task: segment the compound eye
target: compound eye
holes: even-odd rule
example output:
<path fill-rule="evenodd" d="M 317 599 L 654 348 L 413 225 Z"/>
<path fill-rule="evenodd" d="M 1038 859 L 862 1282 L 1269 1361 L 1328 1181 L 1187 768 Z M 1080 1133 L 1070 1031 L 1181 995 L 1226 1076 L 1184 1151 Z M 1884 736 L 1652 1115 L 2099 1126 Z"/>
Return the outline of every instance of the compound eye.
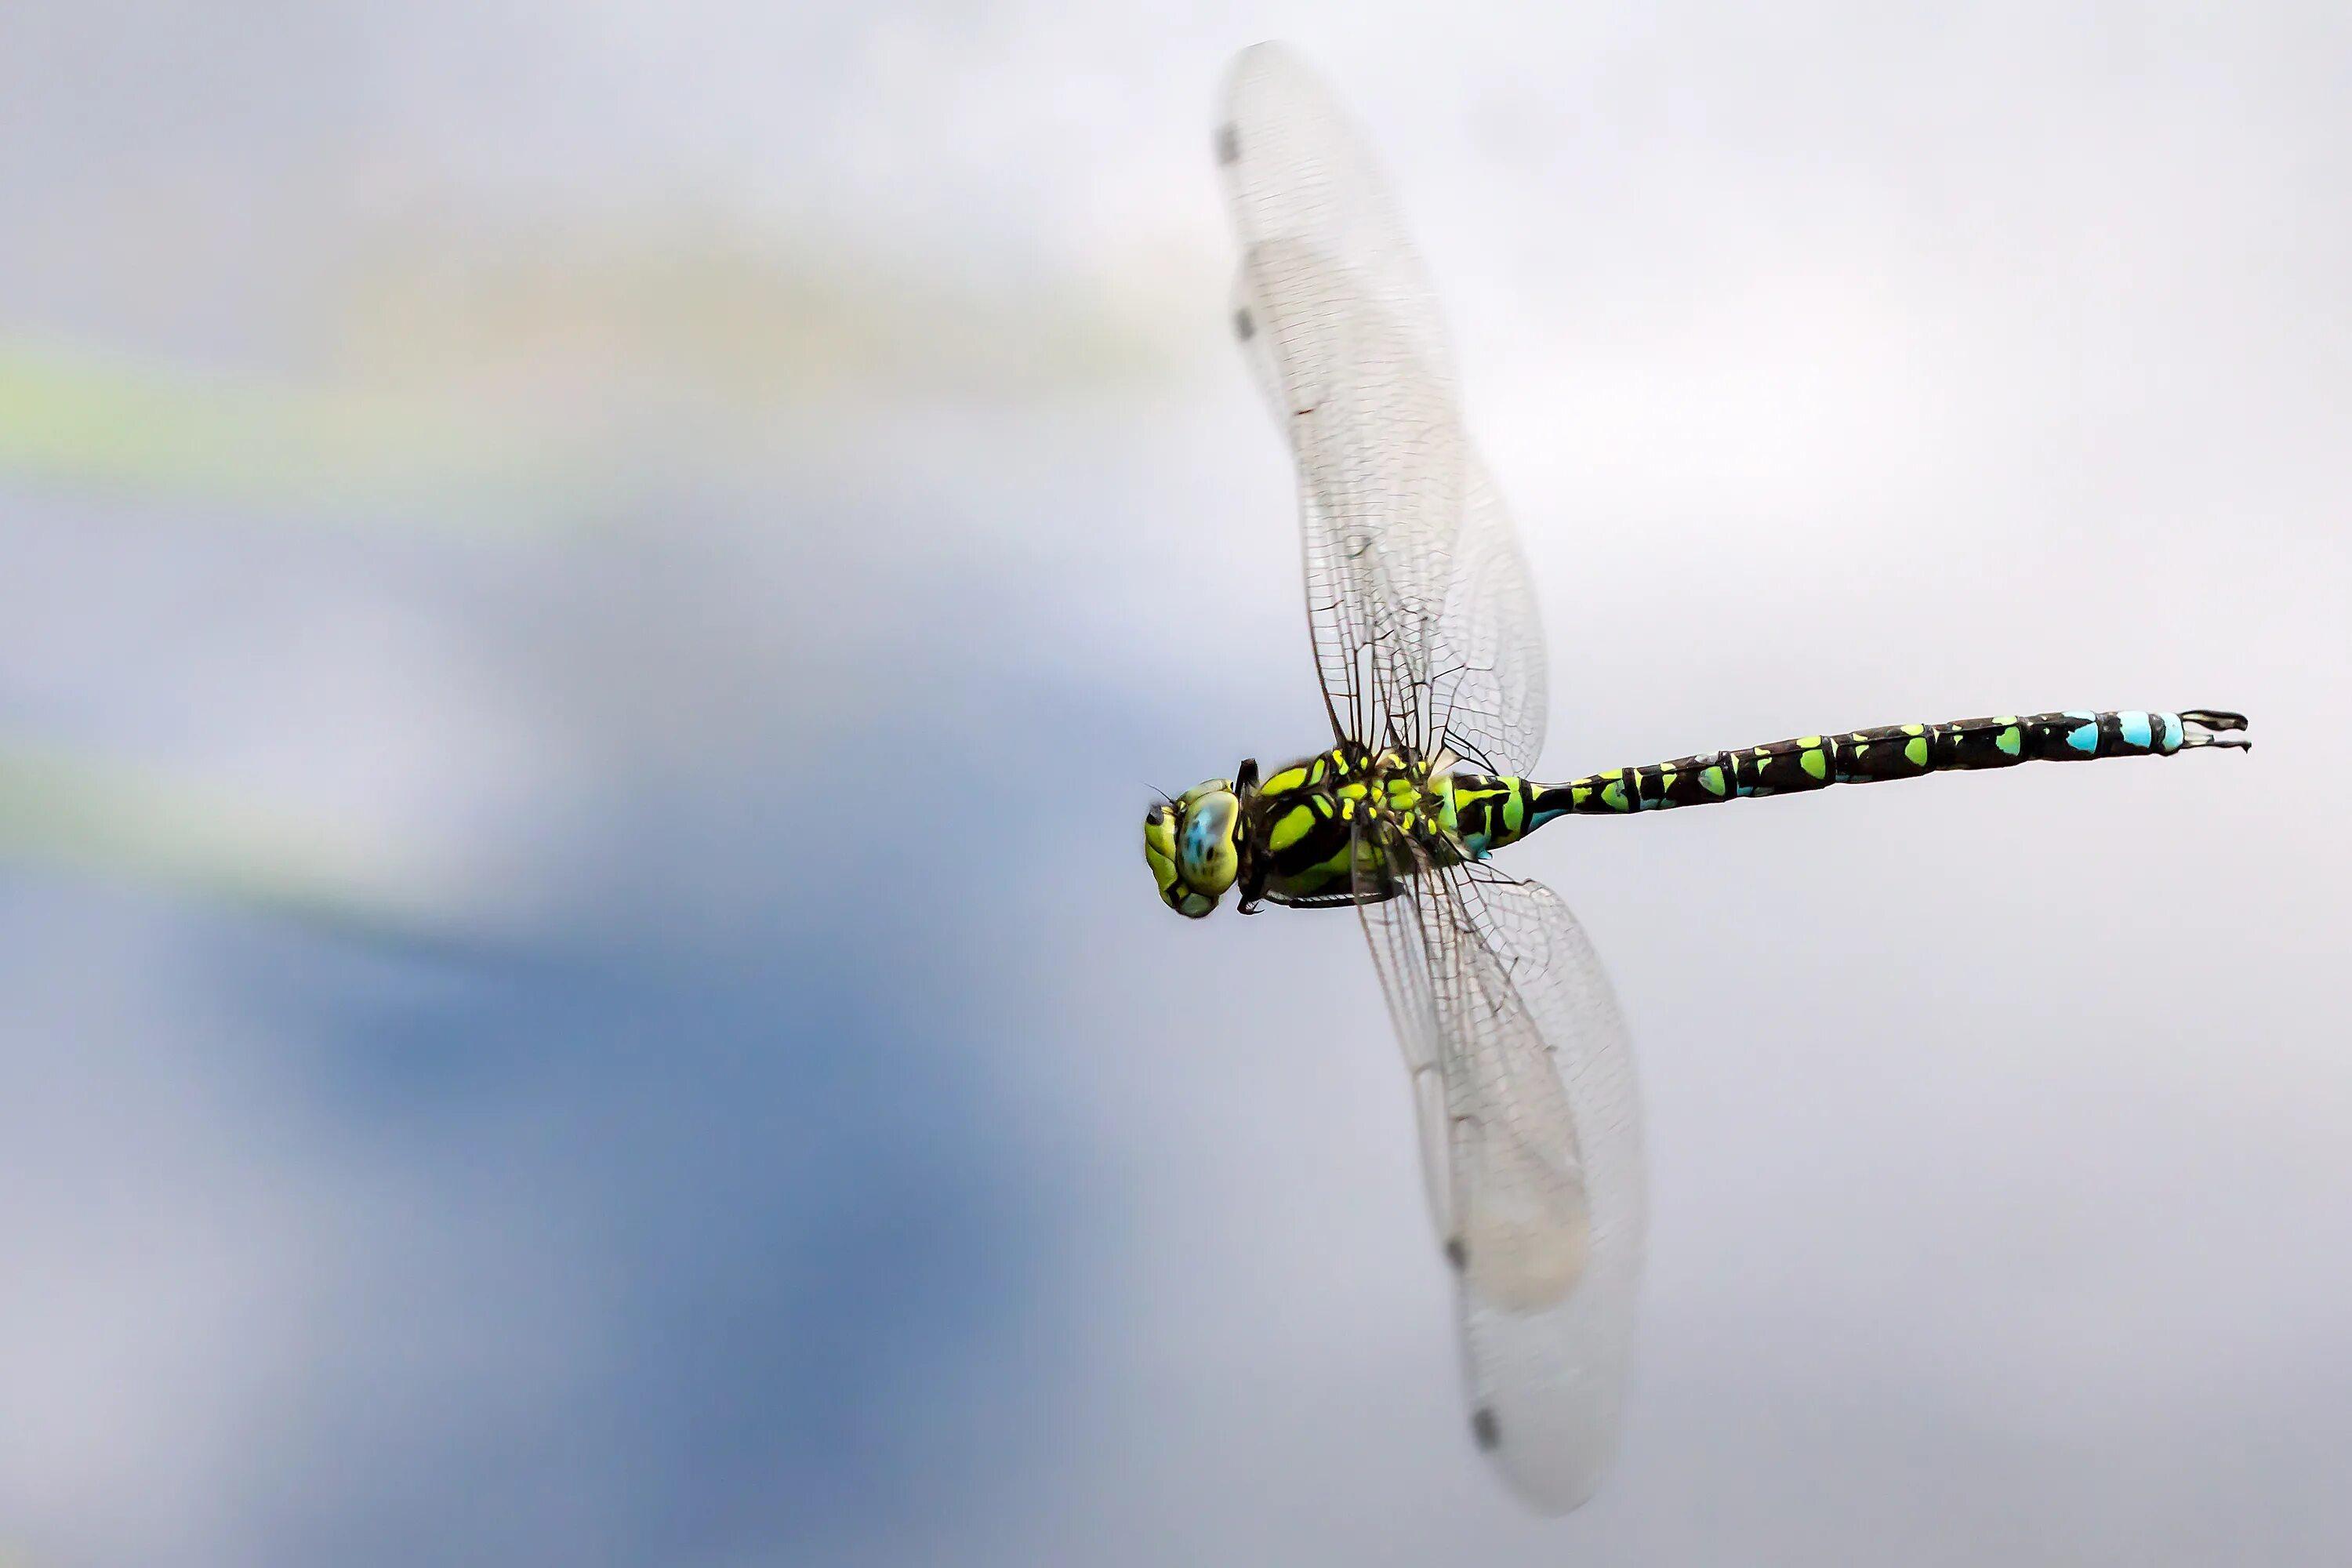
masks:
<path fill-rule="evenodd" d="M 1239 801 L 1231 792 L 1219 791 L 1202 795 L 1187 811 L 1181 834 L 1180 864 L 1182 879 L 1191 889 L 1214 898 L 1231 887 L 1238 873 L 1238 853 L 1234 840 L 1239 816 Z"/>

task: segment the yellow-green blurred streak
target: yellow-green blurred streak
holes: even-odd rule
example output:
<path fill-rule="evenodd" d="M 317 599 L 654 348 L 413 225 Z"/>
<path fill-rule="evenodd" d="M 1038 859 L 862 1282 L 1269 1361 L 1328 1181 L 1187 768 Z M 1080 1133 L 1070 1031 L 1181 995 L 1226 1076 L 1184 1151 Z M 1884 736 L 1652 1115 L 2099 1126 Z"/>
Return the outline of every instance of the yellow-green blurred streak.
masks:
<path fill-rule="evenodd" d="M 0 856 L 219 898 L 401 945 L 436 945 L 463 941 L 461 913 L 453 897 L 431 885 L 395 844 L 299 819 L 287 811 L 142 767 L 55 750 L 0 742 Z"/>
<path fill-rule="evenodd" d="M 537 498 L 537 505 L 463 509 L 466 523 L 494 516 L 524 524 L 552 521 L 557 512 L 547 491 L 556 465 L 518 450 L 511 436 L 422 399 L 300 392 L 81 353 L 0 342 L 0 473 L 127 488 L 198 500 L 278 505 L 396 502 L 403 495 L 457 488 L 478 500 Z"/>
<path fill-rule="evenodd" d="M 757 415 L 824 408 L 835 402 L 976 400 L 1104 391 L 1163 376 L 1186 339 L 1167 319 L 1165 266 L 1123 269 L 1053 286 L 971 281 L 954 257 L 934 258 L 925 270 L 871 258 L 823 253 L 684 218 L 674 223 L 499 229 L 478 226 L 415 228 L 381 235 L 342 279 L 338 310 L 326 315 L 336 361 L 362 378 L 394 385 L 470 386 L 540 397 L 653 383 L 694 395 L 700 405 Z"/>
<path fill-rule="evenodd" d="M 722 233 L 625 230 L 485 234 L 463 229 L 388 233 L 312 307 L 299 382 L 200 373 L 161 360 L 0 335 L 0 472 L 188 500 L 408 513 L 444 525 L 577 523 L 593 514 L 600 486 L 645 453 L 772 456 L 793 437 L 820 449 L 877 410 L 1101 395 L 1164 381 L 1183 355 L 1164 302 L 1173 292 L 1157 271 L 1126 289 L 981 287 L 837 258 L 825 263 Z"/>

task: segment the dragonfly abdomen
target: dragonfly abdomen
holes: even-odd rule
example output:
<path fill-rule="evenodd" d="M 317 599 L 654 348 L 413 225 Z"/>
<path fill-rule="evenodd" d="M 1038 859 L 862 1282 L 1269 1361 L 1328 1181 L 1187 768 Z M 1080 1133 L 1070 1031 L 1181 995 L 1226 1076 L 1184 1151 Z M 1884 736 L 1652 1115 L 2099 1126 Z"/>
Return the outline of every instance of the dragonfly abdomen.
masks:
<path fill-rule="evenodd" d="M 2242 715 L 2214 711 L 2071 710 L 1884 727 L 1808 736 L 1600 773 L 1555 785 L 1516 778 L 1458 774 L 1454 779 L 1455 815 L 1465 839 L 1477 854 L 1509 844 L 1560 815 L 1610 816 L 1823 789 L 1834 784 L 1877 782 L 1943 772 L 2001 768 L 2034 761 L 2083 761 L 2118 756 L 2164 755 L 2208 746 L 2247 747 Z"/>

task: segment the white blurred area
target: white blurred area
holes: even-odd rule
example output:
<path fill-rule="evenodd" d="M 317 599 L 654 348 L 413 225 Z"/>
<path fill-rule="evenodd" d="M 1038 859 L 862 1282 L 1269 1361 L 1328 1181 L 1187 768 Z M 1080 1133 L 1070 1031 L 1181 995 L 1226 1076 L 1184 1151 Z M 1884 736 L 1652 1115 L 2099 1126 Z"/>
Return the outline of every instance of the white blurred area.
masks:
<path fill-rule="evenodd" d="M 804 776 L 813 834 L 849 807 L 868 745 L 959 775 L 919 738 L 945 716 L 1034 738 L 1034 771 L 975 784 L 943 857 L 999 900 L 971 930 L 1019 1043 L 986 1064 L 1073 1163 L 1047 1296 L 1077 1325 L 1033 1407 L 940 1414 L 942 1466 L 985 1482 L 809 1542 L 744 1541 L 730 1562 L 2338 1563 L 2352 1537 L 2336 1469 L 2352 1445 L 2352 1043 L 2343 1007 L 2352 537 L 2347 534 L 2352 27 L 2334 7 L 1994 6 L 1934 20 L 1864 5 L 1492 7 L 1461 21 L 1412 6 L 559 5 L 19 5 L 0 11 L 0 1132 L 35 1178 L 0 1230 L 0 1540 L 48 1564 L 286 1562 L 275 1478 L 348 1351 L 306 1312 L 418 1268 L 511 1277 L 520 1329 L 429 1321 L 392 1357 L 415 1442 L 561 1390 L 612 1353 L 583 1286 L 615 1266 L 478 1198 L 478 1170 L 350 1154 L 319 1122 L 205 911 L 220 905 L 426 949 L 562 945 L 635 795 L 677 775 Z M 1656 1205 L 1637 1391 L 1621 1472 L 1565 1523 L 1520 1518 L 1466 1442 L 1395 1049 L 1351 926 L 1285 915 L 1181 929 L 1148 896 L 1132 832 L 1149 793 L 1316 742 L 1286 460 L 1224 335 L 1228 244 L 1208 155 L 1211 105 L 1234 50 L 1286 37 L 1331 79 L 1385 158 L 1454 325 L 1470 419 L 1519 519 L 1552 638 L 1553 775 L 1832 728 L 2053 707 L 2242 707 L 2252 754 L 1958 779 L 1548 832 L 1519 864 L 1570 898 L 1610 964 L 1641 1048 Z M 673 900 L 645 944 L 757 943 L 774 899 L 890 899 L 831 855 L 787 876 L 719 845 L 651 876 Z M 1010 788 L 1016 857 L 966 841 Z M 926 950 L 887 955 L 908 987 L 938 972 Z"/>

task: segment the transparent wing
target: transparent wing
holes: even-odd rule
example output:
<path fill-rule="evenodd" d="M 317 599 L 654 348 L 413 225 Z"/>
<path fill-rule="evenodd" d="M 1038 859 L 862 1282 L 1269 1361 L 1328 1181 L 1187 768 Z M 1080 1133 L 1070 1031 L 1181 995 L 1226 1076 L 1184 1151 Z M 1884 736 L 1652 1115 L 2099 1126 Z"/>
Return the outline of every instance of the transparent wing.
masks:
<path fill-rule="evenodd" d="M 1285 50 L 1265 44 L 1242 54 L 1230 84 L 1217 148 L 1242 253 L 1232 315 L 1235 331 L 1298 461 L 1308 611 L 1318 669 L 1339 737 L 1373 745 L 1403 743 L 1426 755 L 1448 747 L 1494 772 L 1530 772 L 1541 752 L 1548 705 L 1540 621 L 1507 511 L 1461 427 L 1447 344 L 1432 292 L 1373 163 L 1320 83 Z"/>
<path fill-rule="evenodd" d="M 1543 747 L 1548 716 L 1548 657 L 1531 580 L 1503 500 L 1474 452 L 1468 460 L 1464 517 L 1455 547 L 1440 642 L 1447 659 L 1433 673 L 1439 733 L 1448 748 L 1495 773 L 1534 773 Z"/>
<path fill-rule="evenodd" d="M 1644 1215 L 1638 1107 L 1623 1026 L 1604 975 L 1580 926 L 1559 898 L 1539 883 L 1506 879 L 1485 865 L 1433 866 L 1402 842 L 1375 851 L 1360 835 L 1356 880 L 1360 911 L 1412 1076 L 1433 1213 L 1455 1280 L 1472 1434 L 1518 1494 L 1539 1510 L 1564 1513 L 1590 1497 L 1612 1455 L 1628 1372 Z M 1392 877 L 1390 864 L 1418 868 Z"/>

